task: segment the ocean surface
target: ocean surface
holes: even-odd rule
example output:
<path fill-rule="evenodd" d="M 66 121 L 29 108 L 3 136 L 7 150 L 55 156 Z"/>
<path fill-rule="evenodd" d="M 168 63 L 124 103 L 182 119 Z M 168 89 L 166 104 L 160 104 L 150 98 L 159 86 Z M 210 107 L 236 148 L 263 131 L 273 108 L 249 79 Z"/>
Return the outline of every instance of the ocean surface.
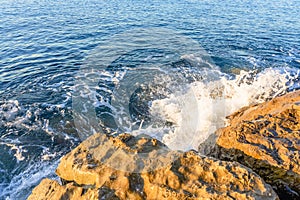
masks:
<path fill-rule="evenodd" d="M 244 106 L 265 101 L 288 92 L 299 88 L 300 50 L 300 0 L 268 0 L 264 1 L 230 0 L 154 0 L 150 1 L 142 0 L 107 1 L 101 0 L 75 0 L 71 1 L 55 0 L 5 0 L 0 3 L 0 199 L 26 199 L 33 188 L 45 177 L 57 179 L 54 173 L 60 157 L 68 152 L 88 136 L 96 132 L 116 135 L 122 132 L 128 132 L 134 135 L 147 134 L 164 142 L 169 148 L 179 150 L 194 149 L 218 128 L 226 125 L 226 116 Z"/>

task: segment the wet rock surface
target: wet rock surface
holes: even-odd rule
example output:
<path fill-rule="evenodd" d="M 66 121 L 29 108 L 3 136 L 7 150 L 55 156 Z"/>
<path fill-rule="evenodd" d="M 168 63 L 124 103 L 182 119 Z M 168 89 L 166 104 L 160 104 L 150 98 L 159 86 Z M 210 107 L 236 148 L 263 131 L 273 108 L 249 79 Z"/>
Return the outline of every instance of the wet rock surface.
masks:
<path fill-rule="evenodd" d="M 251 168 L 263 178 L 267 183 L 271 184 L 281 199 L 300 199 L 300 90 L 274 99 L 268 102 L 243 108 L 237 112 L 228 117 L 230 121 L 230 125 L 224 128 L 220 129 L 204 143 L 200 145 L 199 150 L 202 153 L 226 161 L 237 161 L 242 164 Z"/>
<path fill-rule="evenodd" d="M 134 137 L 128 134 L 123 134 L 116 137 L 111 137 L 100 134 L 95 134 L 89 138 L 68 154 L 62 158 L 56 172 L 61 179 L 61 184 L 53 180 L 45 179 L 33 190 L 31 196 L 27 199 L 130 199 L 279 199 L 273 190 L 270 185 L 266 184 L 259 176 L 250 169 L 236 162 L 232 162 L 222 161 L 199 155 L 196 151 L 180 152 L 170 151 L 165 145 L 154 139 L 146 136 Z"/>

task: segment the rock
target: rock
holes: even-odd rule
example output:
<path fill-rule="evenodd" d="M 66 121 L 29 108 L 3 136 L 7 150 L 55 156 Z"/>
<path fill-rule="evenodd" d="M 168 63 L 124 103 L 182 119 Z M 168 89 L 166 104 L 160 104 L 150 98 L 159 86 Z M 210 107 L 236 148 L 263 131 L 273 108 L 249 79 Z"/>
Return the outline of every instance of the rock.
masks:
<path fill-rule="evenodd" d="M 230 125 L 217 131 L 216 134 L 211 136 L 207 141 L 200 145 L 199 150 L 201 153 L 227 161 L 237 161 L 242 164 L 251 168 L 263 178 L 267 183 L 271 184 L 281 199 L 300 199 L 300 107 L 300 90 L 274 99 L 268 102 L 243 108 L 228 117 L 230 121 Z"/>
<path fill-rule="evenodd" d="M 71 199 L 77 200 L 90 199 L 99 199 L 98 190 L 94 189 L 88 189 L 74 185 L 74 183 L 69 183 L 65 185 L 61 186 L 57 181 L 52 180 L 46 178 L 46 179 L 42 180 L 38 187 L 34 188 L 31 195 L 28 198 L 28 200 L 49 200 L 60 199 L 64 200 Z"/>
<path fill-rule="evenodd" d="M 68 154 L 62 158 L 56 172 L 62 181 L 62 186 L 58 182 L 47 179 L 43 180 L 33 191 L 29 199 L 131 199 L 219 199 L 237 199 L 241 200 L 245 199 L 279 199 L 271 187 L 267 184 L 255 173 L 251 169 L 247 168 L 236 162 L 232 162 L 222 161 L 199 155 L 196 151 L 180 152 L 170 151 L 165 145 L 155 139 L 144 136 L 135 137 L 128 134 L 123 134 L 116 137 L 106 136 L 102 134 L 95 134 L 89 138 Z"/>

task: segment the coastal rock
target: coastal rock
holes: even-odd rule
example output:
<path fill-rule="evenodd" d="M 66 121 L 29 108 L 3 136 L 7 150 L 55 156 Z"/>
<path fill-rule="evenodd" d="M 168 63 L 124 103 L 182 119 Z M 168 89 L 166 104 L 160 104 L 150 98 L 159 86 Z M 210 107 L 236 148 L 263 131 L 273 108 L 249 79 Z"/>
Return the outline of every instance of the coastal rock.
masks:
<path fill-rule="evenodd" d="M 71 199 L 82 200 L 95 199 L 99 199 L 98 191 L 94 189 L 86 189 L 83 187 L 79 187 L 75 185 L 73 184 L 75 183 L 69 183 L 65 185 L 60 185 L 57 181 L 48 179 L 47 178 L 42 180 L 38 187 L 34 188 L 31 195 L 28 198 L 28 200 L 50 200 L 59 199 L 66 200 Z"/>
<path fill-rule="evenodd" d="M 29 199 L 131 199 L 219 199 L 237 199 L 241 200 L 245 199 L 279 199 L 269 184 L 267 184 L 255 173 L 251 169 L 247 168 L 236 162 L 232 162 L 222 161 L 199 155 L 196 151 L 180 152 L 170 151 L 165 145 L 154 139 L 146 136 L 135 137 L 128 134 L 123 134 L 116 137 L 106 136 L 102 134 L 95 134 L 89 138 L 68 154 L 62 158 L 56 172 L 61 179 L 61 185 L 56 181 L 45 179 L 34 189 Z"/>
<path fill-rule="evenodd" d="M 200 145 L 199 150 L 201 153 L 227 161 L 237 161 L 242 164 L 251 168 L 263 178 L 267 183 L 271 184 L 281 199 L 300 199 L 300 90 L 274 99 L 268 102 L 243 108 L 229 116 L 230 125 L 224 128 L 220 129 L 204 143 Z"/>

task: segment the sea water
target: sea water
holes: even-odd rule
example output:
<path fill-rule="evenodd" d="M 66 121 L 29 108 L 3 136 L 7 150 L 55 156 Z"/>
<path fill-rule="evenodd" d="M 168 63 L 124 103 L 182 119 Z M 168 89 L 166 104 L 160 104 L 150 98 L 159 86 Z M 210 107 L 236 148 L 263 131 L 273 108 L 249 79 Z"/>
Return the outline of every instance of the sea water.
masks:
<path fill-rule="evenodd" d="M 287 1 L 238 1 L 226 0 L 221 2 L 216 0 L 124 1 L 109 1 L 89 0 L 79 1 L 44 0 L 38 1 L 28 0 L 20 1 L 8 0 L 0 4 L 0 177 L 0 199 L 26 199 L 32 189 L 45 177 L 57 179 L 54 173 L 60 157 L 68 152 L 84 139 L 95 132 L 101 132 L 116 135 L 123 132 L 128 132 L 134 135 L 147 134 L 164 142 L 170 149 L 179 150 L 197 149 L 198 145 L 217 129 L 227 125 L 226 116 L 244 106 L 260 103 L 299 88 L 300 46 L 300 23 L 298 19 L 300 2 L 295 0 Z"/>

